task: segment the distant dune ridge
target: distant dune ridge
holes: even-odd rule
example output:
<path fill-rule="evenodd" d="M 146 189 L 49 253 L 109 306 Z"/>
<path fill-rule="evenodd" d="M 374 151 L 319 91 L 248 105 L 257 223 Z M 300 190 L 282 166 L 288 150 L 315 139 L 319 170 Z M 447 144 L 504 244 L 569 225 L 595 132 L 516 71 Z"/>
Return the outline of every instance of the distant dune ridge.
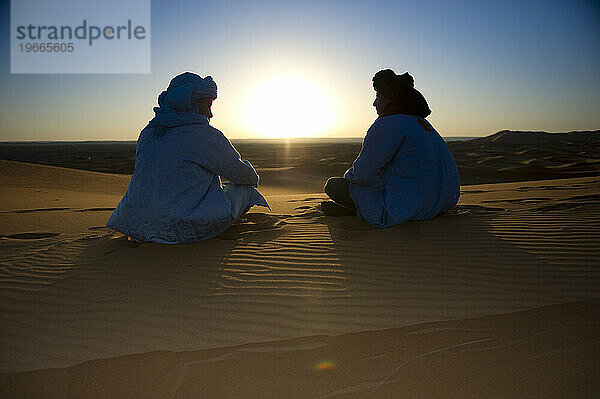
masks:
<path fill-rule="evenodd" d="M 543 146 L 551 144 L 579 143 L 586 144 L 594 144 L 599 142 L 600 138 L 599 134 L 600 130 L 592 131 L 576 131 L 565 133 L 551 133 L 540 131 L 514 131 L 504 130 L 492 135 L 480 138 L 473 139 L 474 142 L 481 143 L 491 142 L 501 144 L 509 144 L 524 145 L 533 144 Z"/>
<path fill-rule="evenodd" d="M 490 136 L 464 141 L 449 141 L 448 145 L 457 162 L 462 184 L 476 184 L 592 176 L 600 175 L 600 130 L 562 133 L 502 131 Z M 323 184 L 314 178 L 341 175 L 351 164 L 360 150 L 359 141 L 306 139 L 289 141 L 259 140 L 242 140 L 234 142 L 239 151 L 257 167 L 263 183 L 281 186 L 292 185 L 299 188 L 298 178 L 306 176 L 307 192 L 321 189 Z M 132 174 L 135 158 L 135 143 L 131 142 L 86 143 L 71 143 L 62 145 L 54 143 L 22 144 L 0 144 L 0 159 L 21 161 L 110 173 Z"/>
<path fill-rule="evenodd" d="M 600 131 L 587 131 L 564 133 L 526 132 L 501 131 L 493 135 L 464 142 L 453 142 L 448 144 L 458 164 L 461 177 L 461 184 L 474 184 L 564 178 L 569 177 L 592 176 L 600 174 Z"/>
<path fill-rule="evenodd" d="M 237 146 L 243 156 L 259 164 L 262 191 L 268 198 L 273 211 L 253 210 L 218 239 L 183 245 L 135 244 L 104 226 L 128 185 L 129 176 L 30 163 L 36 161 L 86 169 L 118 169 L 131 162 L 131 144 L 54 145 L 41 147 L 0 145 L 0 152 L 30 162 L 0 161 L 0 398 L 248 398 L 281 397 L 365 398 L 424 397 L 428 398 L 597 397 L 600 393 L 600 266 L 600 181 L 598 143 L 600 131 L 552 134 L 533 132 L 503 132 L 473 141 L 449 143 L 463 174 L 462 196 L 457 207 L 430 221 L 408 223 L 381 230 L 353 217 L 326 218 L 319 210 L 324 179 L 346 169 L 360 147 L 355 143 L 314 142 L 248 143 Z M 487 184 L 465 185 L 469 178 Z"/>

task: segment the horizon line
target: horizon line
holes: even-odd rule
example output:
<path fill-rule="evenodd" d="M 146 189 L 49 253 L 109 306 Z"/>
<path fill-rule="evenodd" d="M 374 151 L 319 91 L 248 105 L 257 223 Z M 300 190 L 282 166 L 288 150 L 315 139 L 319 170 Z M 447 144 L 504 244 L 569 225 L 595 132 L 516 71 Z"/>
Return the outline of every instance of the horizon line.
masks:
<path fill-rule="evenodd" d="M 87 143 L 133 143 L 137 142 L 137 138 L 133 140 L 12 140 L 0 141 L 0 144 L 37 144 L 66 143 L 82 144 Z M 246 137 L 242 138 L 231 138 L 230 141 L 278 141 L 311 140 L 360 140 L 364 139 L 364 136 L 345 136 L 341 137 L 292 137 L 288 138 L 270 137 L 250 138 Z M 442 136 L 442 138 L 459 139 L 474 139 L 488 136 Z"/>
<path fill-rule="evenodd" d="M 309 140 L 317 141 L 322 140 L 326 141 L 357 140 L 361 140 L 366 136 L 339 136 L 333 137 L 329 136 L 319 137 L 313 137 L 309 136 L 301 137 L 254 137 L 230 138 L 229 141 L 286 141 Z M 126 140 L 116 140 L 112 139 L 106 140 L 93 140 L 85 139 L 83 140 L 8 140 L 0 141 L 0 144 L 36 144 L 71 143 L 75 144 L 94 143 L 135 143 L 138 139 Z M 556 132 L 551 132 L 540 130 L 511 130 L 505 129 L 482 136 L 449 136 L 441 135 L 443 139 L 466 140 L 490 137 L 497 134 L 510 132 L 517 133 L 530 133 L 561 134 L 584 133 L 599 133 L 600 129 L 592 130 L 579 130 Z"/>

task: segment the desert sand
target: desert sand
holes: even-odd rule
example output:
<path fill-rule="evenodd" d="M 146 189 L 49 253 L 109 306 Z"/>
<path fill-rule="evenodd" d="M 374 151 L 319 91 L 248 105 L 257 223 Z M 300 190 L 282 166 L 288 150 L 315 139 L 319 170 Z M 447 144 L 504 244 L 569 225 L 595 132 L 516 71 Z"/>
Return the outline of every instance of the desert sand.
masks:
<path fill-rule="evenodd" d="M 0 160 L 0 262 L 1 328 L 0 396 L 15 398 L 114 398 L 407 397 L 439 398 L 458 397 L 594 397 L 600 395 L 600 197 L 598 158 L 587 142 L 549 157 L 534 149 L 517 157 L 509 144 L 490 161 L 489 144 L 470 157 L 478 157 L 489 171 L 500 182 L 522 172 L 522 181 L 464 185 L 458 207 L 430 221 L 407 223 L 387 229 L 376 229 L 353 217 L 324 217 L 317 204 L 326 197 L 318 188 L 331 173 L 345 166 L 340 159 L 309 150 L 299 162 L 297 153 L 288 155 L 288 164 L 259 162 L 264 192 L 273 211 L 254 210 L 218 239 L 184 245 L 135 244 L 103 226 L 127 187 L 129 176 L 4 160 Z M 575 177 L 531 180 L 533 170 L 516 166 L 533 164 L 561 174 Z M 466 178 L 478 179 L 461 161 L 457 157 Z M 522 138 L 518 145 L 535 149 L 535 145 Z"/>

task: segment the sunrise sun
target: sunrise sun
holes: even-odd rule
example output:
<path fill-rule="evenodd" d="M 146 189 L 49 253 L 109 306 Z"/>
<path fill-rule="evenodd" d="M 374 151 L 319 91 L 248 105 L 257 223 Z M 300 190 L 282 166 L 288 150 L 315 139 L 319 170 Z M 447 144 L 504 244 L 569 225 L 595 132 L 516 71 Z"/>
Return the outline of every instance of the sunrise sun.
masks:
<path fill-rule="evenodd" d="M 324 135 L 334 124 L 336 115 L 334 103 L 326 91 L 310 80 L 295 76 L 279 76 L 266 79 L 254 87 L 244 102 L 243 111 L 243 124 L 252 134 L 260 137 L 273 138 L 313 137 Z"/>

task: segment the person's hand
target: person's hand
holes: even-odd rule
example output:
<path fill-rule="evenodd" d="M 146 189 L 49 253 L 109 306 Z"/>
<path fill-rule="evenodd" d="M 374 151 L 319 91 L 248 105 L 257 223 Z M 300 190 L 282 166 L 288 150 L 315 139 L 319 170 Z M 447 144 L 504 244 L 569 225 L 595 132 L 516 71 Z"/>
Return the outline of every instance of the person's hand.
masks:
<path fill-rule="evenodd" d="M 259 184 L 260 178 L 260 177 L 250 162 L 251 161 L 245 160 L 242 161 L 242 162 L 249 167 L 252 171 L 257 177 L 256 184 L 253 184 L 253 187 L 257 188 Z"/>

